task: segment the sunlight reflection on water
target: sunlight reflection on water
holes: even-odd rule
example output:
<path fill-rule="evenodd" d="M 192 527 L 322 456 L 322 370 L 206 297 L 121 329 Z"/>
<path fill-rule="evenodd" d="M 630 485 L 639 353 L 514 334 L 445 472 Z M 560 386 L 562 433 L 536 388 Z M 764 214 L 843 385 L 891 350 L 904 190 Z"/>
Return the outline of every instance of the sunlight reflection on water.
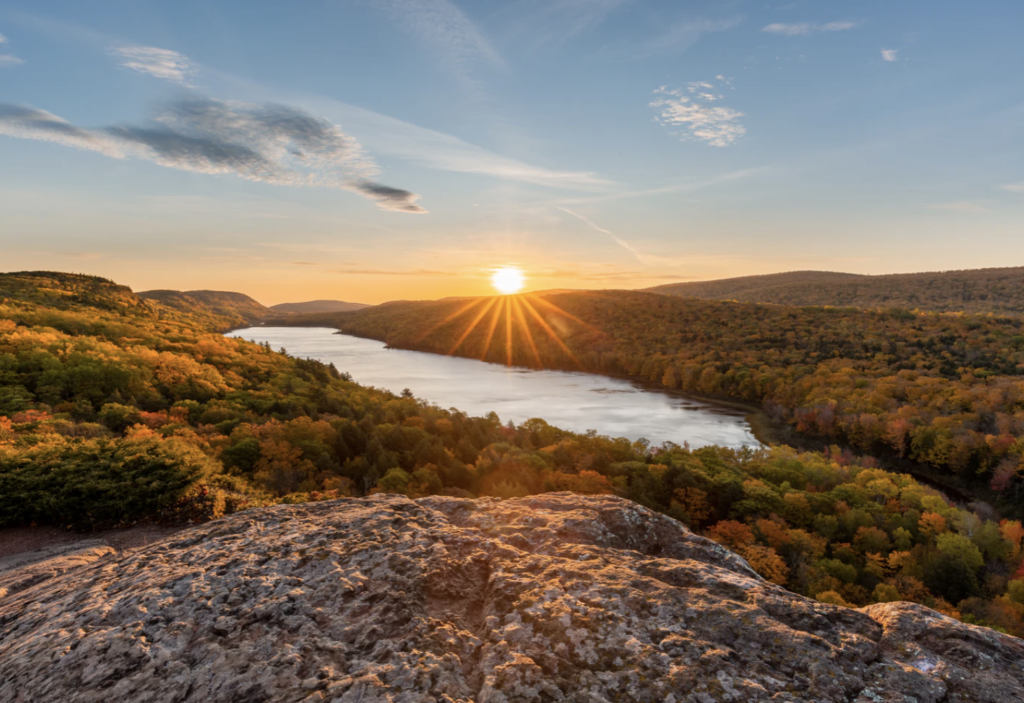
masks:
<path fill-rule="evenodd" d="M 539 416 L 554 426 L 580 432 L 591 430 L 614 437 L 647 438 L 654 446 L 666 441 L 698 447 L 713 444 L 735 447 L 760 446 L 741 412 L 697 400 L 645 389 L 628 381 L 584 373 L 532 370 L 506 367 L 464 358 L 385 348 L 383 342 L 337 334 L 326 328 L 257 327 L 233 331 L 228 335 L 269 343 L 274 350 L 284 346 L 290 355 L 334 363 L 339 371 L 350 373 L 356 382 L 397 392 L 409 387 L 417 396 L 445 408 L 455 408 L 477 417 L 495 411 L 504 423 L 511 419 L 517 423 Z"/>

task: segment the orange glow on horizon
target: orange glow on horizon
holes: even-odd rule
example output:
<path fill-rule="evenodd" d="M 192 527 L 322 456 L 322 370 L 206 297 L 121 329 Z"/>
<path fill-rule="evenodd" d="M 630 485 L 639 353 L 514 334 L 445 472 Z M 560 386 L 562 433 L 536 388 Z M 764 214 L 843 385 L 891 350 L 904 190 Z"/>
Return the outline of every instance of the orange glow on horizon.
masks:
<path fill-rule="evenodd" d="M 494 288 L 503 294 L 508 295 L 515 294 L 522 290 L 525 284 L 525 277 L 523 271 L 516 267 L 511 267 L 507 266 L 495 270 L 491 277 L 491 282 Z"/>
<path fill-rule="evenodd" d="M 514 334 L 518 330 L 521 342 L 538 368 L 545 368 L 529 324 L 530 317 L 544 334 L 549 337 L 572 362 L 582 368 L 580 361 L 551 325 L 536 308 L 540 305 L 593 331 L 600 332 L 594 326 L 587 323 L 539 295 L 528 293 L 524 294 L 508 294 L 474 299 L 466 303 L 418 336 L 419 342 L 446 324 L 480 307 L 472 319 L 458 335 L 457 339 L 447 351 L 448 356 L 454 354 L 466 341 L 478 326 L 487 319 L 486 328 L 479 360 L 486 360 L 491 351 L 491 347 L 499 324 L 504 315 L 504 360 L 506 365 L 512 366 L 515 348 Z"/>

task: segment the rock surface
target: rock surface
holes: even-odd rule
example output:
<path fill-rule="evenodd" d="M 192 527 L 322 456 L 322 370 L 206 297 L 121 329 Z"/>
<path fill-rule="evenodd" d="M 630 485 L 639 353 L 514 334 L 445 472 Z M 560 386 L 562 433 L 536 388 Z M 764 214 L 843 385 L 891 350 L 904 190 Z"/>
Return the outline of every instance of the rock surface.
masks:
<path fill-rule="evenodd" d="M 115 553 L 115 549 L 101 540 L 83 540 L 78 542 L 52 546 L 27 553 L 12 555 L 0 559 L 0 599 L 65 573 L 70 570 L 96 561 L 102 557 Z"/>
<path fill-rule="evenodd" d="M 900 602 L 854 610 L 823 604 L 794 595 L 756 576 L 742 559 L 671 520 L 620 498 L 548 494 L 504 501 L 383 496 L 253 510 L 190 529 L 146 548 L 106 556 L 0 598 L 0 702 L 336 701 L 340 703 L 616 701 L 692 702 L 791 701 L 1024 702 L 1024 641 L 952 620 L 920 606 Z"/>

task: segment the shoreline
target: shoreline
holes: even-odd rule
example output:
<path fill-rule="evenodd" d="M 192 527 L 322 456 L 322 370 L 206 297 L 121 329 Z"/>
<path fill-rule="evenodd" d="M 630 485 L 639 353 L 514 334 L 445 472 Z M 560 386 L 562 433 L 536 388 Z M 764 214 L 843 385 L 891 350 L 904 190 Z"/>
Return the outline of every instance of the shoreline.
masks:
<path fill-rule="evenodd" d="M 836 446 L 860 456 L 872 457 L 878 461 L 879 468 L 894 473 L 906 473 L 921 483 L 942 493 L 953 502 L 962 506 L 972 503 L 981 503 L 1001 518 L 1005 512 L 1011 515 L 1016 511 L 1002 511 L 994 505 L 993 497 L 982 489 L 952 484 L 948 474 L 937 475 L 932 467 L 884 452 L 873 454 L 858 450 L 841 441 L 799 434 L 788 424 L 772 420 L 761 405 L 740 399 L 708 395 L 666 388 L 654 382 L 627 375 L 557 367 L 539 369 L 575 373 L 627 381 L 641 389 L 744 413 L 744 419 L 755 439 L 767 448 L 776 445 L 788 446 L 800 451 L 822 451 L 830 446 Z M 389 348 L 446 356 L 438 352 L 393 345 L 377 337 L 355 333 L 328 324 L 261 324 L 241 329 L 257 327 L 300 327 L 330 329 L 336 334 L 377 341 Z M 455 354 L 460 358 L 472 359 L 499 366 L 506 364 Z M 515 365 L 511 368 L 538 370 L 528 366 Z M 283 320 L 268 320 L 273 323 L 281 323 Z"/>

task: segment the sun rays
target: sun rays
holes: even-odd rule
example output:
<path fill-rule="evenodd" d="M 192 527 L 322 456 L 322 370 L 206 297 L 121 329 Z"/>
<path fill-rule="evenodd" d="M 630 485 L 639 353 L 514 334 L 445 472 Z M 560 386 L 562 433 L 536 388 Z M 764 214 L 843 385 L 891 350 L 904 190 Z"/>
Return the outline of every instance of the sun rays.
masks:
<path fill-rule="evenodd" d="M 454 355 L 479 327 L 483 337 L 477 359 L 488 360 L 497 335 L 499 345 L 504 342 L 503 354 L 499 351 L 506 365 L 512 366 L 517 351 L 527 356 L 536 367 L 545 367 L 535 333 L 539 329 L 542 337 L 547 337 L 578 367 L 583 368 L 580 361 L 538 308 L 573 321 L 590 330 L 597 331 L 594 327 L 539 295 L 528 293 L 477 298 L 467 302 L 419 335 L 418 340 L 424 339 L 442 327 L 460 318 L 469 317 L 468 323 L 455 335 L 455 341 L 447 351 L 447 355 Z M 504 340 L 498 332 L 500 324 Z M 531 330 L 531 321 L 536 325 Z"/>
<path fill-rule="evenodd" d="M 499 298 L 491 298 L 490 302 L 484 307 L 465 330 L 448 352 L 448 355 L 452 355 L 475 328 L 491 308 L 498 302 Z"/>
<path fill-rule="evenodd" d="M 442 328 L 447 328 L 442 337 L 452 342 L 445 352 L 449 355 L 460 354 L 486 360 L 502 361 L 510 367 L 517 360 L 519 364 L 544 368 L 543 353 L 555 352 L 556 357 L 562 355 L 578 368 L 582 368 L 582 364 L 563 338 L 566 320 L 574 322 L 589 331 L 599 333 L 597 328 L 554 304 L 541 294 L 519 292 L 526 284 L 526 275 L 522 269 L 512 266 L 491 269 L 490 283 L 501 295 L 460 300 L 454 310 L 435 323 L 429 325 L 416 337 L 415 342 L 419 343 Z M 557 349 L 538 343 L 548 338 Z M 464 327 L 453 329 L 455 325 L 462 325 L 460 318 L 467 320 Z M 556 314 L 562 321 L 549 319 Z M 478 329 L 481 333 L 474 338 L 474 333 Z"/>

